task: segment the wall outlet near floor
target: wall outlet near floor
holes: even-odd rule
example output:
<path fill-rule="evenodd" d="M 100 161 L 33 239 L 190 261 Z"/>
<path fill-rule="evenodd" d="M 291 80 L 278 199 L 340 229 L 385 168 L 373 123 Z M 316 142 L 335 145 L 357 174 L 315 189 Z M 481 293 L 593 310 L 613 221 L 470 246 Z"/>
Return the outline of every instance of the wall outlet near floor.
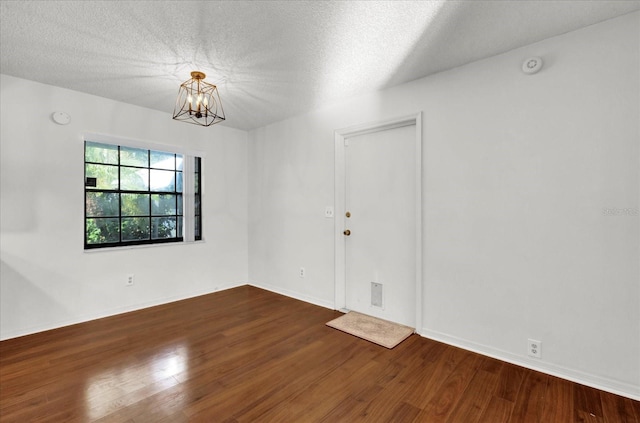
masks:
<path fill-rule="evenodd" d="M 300 267 L 299 272 L 299 276 L 300 278 L 304 278 L 306 274 L 306 271 L 304 267 Z"/>
<path fill-rule="evenodd" d="M 536 358 L 541 358 L 541 341 L 534 340 L 532 339 L 528 339 L 527 350 L 527 352 L 528 356 Z"/>
<path fill-rule="evenodd" d="M 126 286 L 133 286 L 134 284 L 134 274 L 128 274 L 126 277 L 126 283 L 125 281 Z"/>

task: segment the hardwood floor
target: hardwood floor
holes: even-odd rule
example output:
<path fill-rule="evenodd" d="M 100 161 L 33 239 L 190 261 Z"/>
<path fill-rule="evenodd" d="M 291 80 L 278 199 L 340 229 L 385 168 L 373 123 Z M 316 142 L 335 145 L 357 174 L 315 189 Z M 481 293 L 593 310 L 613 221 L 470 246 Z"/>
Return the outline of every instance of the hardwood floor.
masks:
<path fill-rule="evenodd" d="M 413 335 L 392 351 L 327 327 L 325 323 L 341 314 L 246 285 L 209 295 L 28 336 L 0 342 L 0 422 L 296 422 L 580 422 L 640 422 L 640 402 L 610 394 Z"/>

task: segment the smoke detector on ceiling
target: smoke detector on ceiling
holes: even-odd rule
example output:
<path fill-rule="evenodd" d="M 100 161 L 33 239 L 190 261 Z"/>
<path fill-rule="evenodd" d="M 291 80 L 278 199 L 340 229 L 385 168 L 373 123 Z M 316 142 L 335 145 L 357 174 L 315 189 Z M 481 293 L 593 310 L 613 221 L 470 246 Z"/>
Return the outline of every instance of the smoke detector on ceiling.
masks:
<path fill-rule="evenodd" d="M 522 69 L 525 74 L 534 74 L 538 72 L 542 67 L 543 63 L 541 58 L 539 57 L 531 57 L 527 59 L 526 59 L 522 65 Z"/>

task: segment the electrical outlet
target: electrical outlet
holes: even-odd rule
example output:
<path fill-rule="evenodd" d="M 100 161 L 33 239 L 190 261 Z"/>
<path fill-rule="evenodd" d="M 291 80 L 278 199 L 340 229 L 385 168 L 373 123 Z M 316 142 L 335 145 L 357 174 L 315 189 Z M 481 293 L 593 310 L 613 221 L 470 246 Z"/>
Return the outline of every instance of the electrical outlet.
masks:
<path fill-rule="evenodd" d="M 304 278 L 306 274 L 306 271 L 304 267 L 300 267 L 299 272 L 299 276 L 300 278 Z"/>
<path fill-rule="evenodd" d="M 128 274 L 126 278 L 126 286 L 133 286 L 134 284 L 134 274 Z"/>
<path fill-rule="evenodd" d="M 541 358 L 541 341 L 534 340 L 532 339 L 528 339 L 527 351 L 528 355 L 528 356 L 536 358 Z"/>
<path fill-rule="evenodd" d="M 334 208 L 331 206 L 326 206 L 325 211 L 325 217 L 328 218 L 333 218 L 334 216 Z"/>

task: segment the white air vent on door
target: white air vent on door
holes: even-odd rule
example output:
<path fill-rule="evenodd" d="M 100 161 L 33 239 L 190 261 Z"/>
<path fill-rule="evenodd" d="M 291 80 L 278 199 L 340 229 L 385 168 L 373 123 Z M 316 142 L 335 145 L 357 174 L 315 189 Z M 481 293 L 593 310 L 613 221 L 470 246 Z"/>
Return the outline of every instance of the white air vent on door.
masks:
<path fill-rule="evenodd" d="M 371 282 L 371 305 L 373 306 L 382 308 L 383 307 L 382 284 L 374 282 Z"/>

